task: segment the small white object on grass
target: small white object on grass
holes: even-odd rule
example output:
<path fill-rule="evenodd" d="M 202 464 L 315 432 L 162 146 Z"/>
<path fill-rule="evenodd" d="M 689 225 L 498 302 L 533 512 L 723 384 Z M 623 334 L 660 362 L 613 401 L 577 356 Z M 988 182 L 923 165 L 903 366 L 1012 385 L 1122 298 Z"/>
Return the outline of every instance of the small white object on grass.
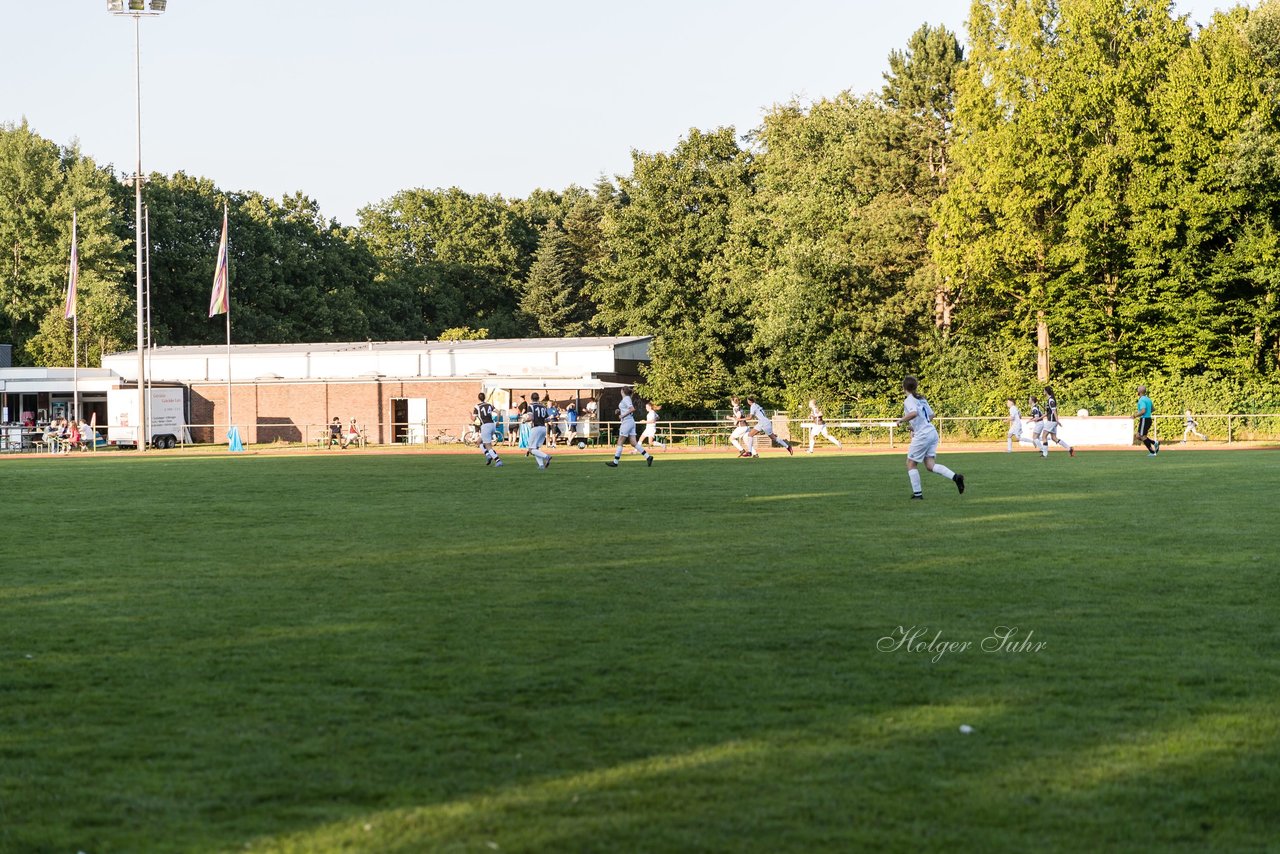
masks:
<path fill-rule="evenodd" d="M 959 726 L 959 731 L 963 734 L 972 734 L 974 730 L 973 731 L 973 727 L 967 724 L 963 724 Z"/>

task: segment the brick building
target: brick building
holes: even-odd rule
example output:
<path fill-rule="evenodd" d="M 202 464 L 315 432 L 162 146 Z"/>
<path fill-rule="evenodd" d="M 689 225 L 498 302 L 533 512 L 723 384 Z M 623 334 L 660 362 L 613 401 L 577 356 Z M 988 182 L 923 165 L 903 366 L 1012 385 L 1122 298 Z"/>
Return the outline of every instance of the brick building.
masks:
<path fill-rule="evenodd" d="M 230 414 L 246 443 L 307 442 L 320 435 L 335 416 L 345 425 L 354 418 L 372 443 L 425 442 L 444 432 L 459 436 L 469 422 L 471 410 L 480 391 L 501 409 L 536 391 L 563 406 L 574 401 L 581 412 L 594 400 L 602 412 L 612 411 L 618 397 L 617 387 L 639 380 L 639 368 L 649 360 L 650 336 L 557 339 L 513 339 L 440 342 L 377 342 L 169 347 L 153 348 L 148 358 L 148 378 L 154 383 L 179 383 L 188 388 L 189 425 L 195 442 L 214 442 L 225 434 Z M 102 366 L 128 383 L 137 382 L 137 353 L 133 351 L 104 356 Z"/>

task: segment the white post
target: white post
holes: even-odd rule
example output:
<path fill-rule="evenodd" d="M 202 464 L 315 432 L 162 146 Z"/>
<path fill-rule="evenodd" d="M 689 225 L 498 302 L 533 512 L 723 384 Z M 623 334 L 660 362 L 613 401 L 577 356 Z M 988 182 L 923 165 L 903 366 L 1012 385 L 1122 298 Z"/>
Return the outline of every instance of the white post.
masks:
<path fill-rule="evenodd" d="M 138 360 L 137 365 L 139 401 L 139 430 L 143 432 L 139 437 L 137 445 L 139 451 L 145 451 L 150 437 L 146 430 L 149 421 L 148 402 L 146 396 L 146 380 L 144 322 L 143 244 L 144 240 L 142 221 L 142 141 L 141 105 L 140 36 L 140 15 L 134 15 L 135 29 L 135 66 L 137 135 L 136 141 L 135 204 L 136 317 L 136 329 Z"/>

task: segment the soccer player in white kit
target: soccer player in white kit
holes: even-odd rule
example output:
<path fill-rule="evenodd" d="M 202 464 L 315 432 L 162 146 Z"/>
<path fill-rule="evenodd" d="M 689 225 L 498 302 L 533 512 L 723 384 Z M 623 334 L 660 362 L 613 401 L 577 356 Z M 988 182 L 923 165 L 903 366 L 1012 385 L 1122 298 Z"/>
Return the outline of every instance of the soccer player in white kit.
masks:
<path fill-rule="evenodd" d="M 1020 443 L 1039 448 L 1036 444 L 1022 435 L 1023 428 L 1020 411 L 1011 397 L 1005 400 L 1009 410 L 1009 428 L 1007 432 L 1007 452 L 1011 453 L 1013 449 L 1013 442 L 1016 438 Z"/>
<path fill-rule="evenodd" d="M 945 466 L 936 463 L 936 454 L 939 436 L 932 422 L 933 412 L 925 399 L 917 394 L 918 380 L 913 376 L 906 376 L 903 382 L 903 390 L 907 392 L 904 402 L 904 414 L 897 422 L 911 429 L 912 437 L 907 456 L 907 467 L 913 500 L 923 500 L 922 487 L 918 466 L 922 461 L 927 470 L 953 481 L 962 495 L 965 490 L 964 476 L 954 472 Z"/>
<path fill-rule="evenodd" d="M 659 407 L 650 402 L 646 403 L 646 426 L 639 439 L 639 443 L 643 446 L 647 440 L 651 446 L 656 445 L 662 448 L 662 443 L 658 442 L 656 437 Z"/>
<path fill-rule="evenodd" d="M 1043 457 L 1048 458 L 1049 444 L 1050 439 L 1068 450 L 1070 456 L 1074 457 L 1074 448 L 1057 436 L 1058 419 L 1056 398 L 1051 388 L 1045 386 L 1046 402 L 1041 432 L 1042 442 L 1041 452 Z"/>
<path fill-rule="evenodd" d="M 541 402 L 538 394 L 535 392 L 530 395 L 530 401 L 526 414 L 530 427 L 530 434 L 529 447 L 525 455 L 533 455 L 540 470 L 548 467 L 552 459 L 550 454 L 541 450 L 546 441 L 548 413 L 546 404 Z"/>
<path fill-rule="evenodd" d="M 791 445 L 784 440 L 778 438 L 774 432 L 772 424 L 763 409 L 754 398 L 749 396 L 747 400 L 750 416 L 756 419 L 756 423 L 754 427 L 749 428 L 747 435 L 747 448 L 752 458 L 758 458 L 759 455 L 755 448 L 755 437 L 759 435 L 766 435 L 773 442 L 778 444 L 786 450 L 790 456 L 794 453 Z"/>
<path fill-rule="evenodd" d="M 815 440 L 818 436 L 824 437 L 838 448 L 842 447 L 841 443 L 830 432 L 825 422 L 823 414 L 817 404 L 815 399 L 809 399 L 809 405 L 811 416 L 811 424 L 807 425 L 809 429 L 808 453 L 812 454 L 814 450 Z"/>
<path fill-rule="evenodd" d="M 738 457 L 749 457 L 750 453 L 745 448 L 741 440 L 749 433 L 749 425 L 742 408 L 740 400 L 737 396 L 731 396 L 732 413 L 731 419 L 734 423 L 734 428 L 729 437 L 731 443 L 739 452 Z"/>
<path fill-rule="evenodd" d="M 1191 410 L 1187 409 L 1184 414 L 1184 432 L 1182 444 L 1186 444 L 1189 436 L 1194 435 L 1198 437 L 1202 440 L 1207 440 L 1207 435 L 1199 431 L 1197 422 Z"/>
<path fill-rule="evenodd" d="M 637 453 L 641 453 L 645 457 L 647 465 L 651 467 L 654 457 L 646 451 L 637 438 L 636 426 L 634 418 L 635 408 L 631 397 L 632 389 L 625 386 L 622 390 L 622 397 L 618 410 L 620 422 L 618 443 L 614 458 L 605 463 L 611 467 L 617 467 L 628 437 Z"/>
<path fill-rule="evenodd" d="M 484 393 L 478 393 L 479 402 L 473 409 L 474 418 L 480 423 L 480 447 L 486 458 L 486 465 L 494 464 L 498 467 L 502 467 L 503 463 L 493 446 L 496 424 L 496 408 L 487 402 Z"/>

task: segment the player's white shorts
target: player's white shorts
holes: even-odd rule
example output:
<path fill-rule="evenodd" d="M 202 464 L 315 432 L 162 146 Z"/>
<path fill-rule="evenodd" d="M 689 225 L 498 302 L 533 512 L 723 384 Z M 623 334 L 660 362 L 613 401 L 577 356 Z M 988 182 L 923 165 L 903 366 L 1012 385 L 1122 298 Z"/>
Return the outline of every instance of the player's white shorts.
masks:
<path fill-rule="evenodd" d="M 1031 423 L 1031 429 L 1030 431 L 1033 438 L 1040 436 L 1045 422 L 1041 421 L 1036 421 Z"/>
<path fill-rule="evenodd" d="M 732 432 L 730 438 L 733 439 L 739 439 L 743 437 L 748 433 L 750 428 L 747 426 L 736 426 Z"/>
<path fill-rule="evenodd" d="M 636 434 L 636 424 L 633 418 L 627 418 L 621 422 L 619 429 L 619 438 L 630 437 L 635 440 Z"/>
<path fill-rule="evenodd" d="M 532 426 L 530 430 L 530 440 L 529 445 L 530 449 L 535 450 L 540 448 L 546 443 L 547 430 L 545 425 L 543 426 Z"/>
<path fill-rule="evenodd" d="M 1023 431 L 1022 421 L 1016 421 L 1011 424 L 1008 431 L 1008 435 L 1015 438 L 1020 437 Z"/>
<path fill-rule="evenodd" d="M 928 457 L 936 457 L 939 438 L 937 430 L 931 425 L 926 429 L 913 433 L 907 454 L 907 459 L 920 464 Z"/>
<path fill-rule="evenodd" d="M 1043 421 L 1042 426 L 1041 433 L 1052 433 L 1056 435 L 1056 431 L 1058 427 L 1058 423 L 1054 421 Z"/>
<path fill-rule="evenodd" d="M 640 437 L 641 441 L 646 439 L 653 440 L 656 438 L 656 427 L 652 426 L 647 426 Z"/>
<path fill-rule="evenodd" d="M 774 434 L 774 429 L 770 420 L 764 419 L 759 419 L 753 428 L 760 433 L 767 435 Z"/>
<path fill-rule="evenodd" d="M 480 434 L 481 442 L 485 444 L 493 444 L 496 426 L 495 423 L 490 422 L 480 424 Z"/>

